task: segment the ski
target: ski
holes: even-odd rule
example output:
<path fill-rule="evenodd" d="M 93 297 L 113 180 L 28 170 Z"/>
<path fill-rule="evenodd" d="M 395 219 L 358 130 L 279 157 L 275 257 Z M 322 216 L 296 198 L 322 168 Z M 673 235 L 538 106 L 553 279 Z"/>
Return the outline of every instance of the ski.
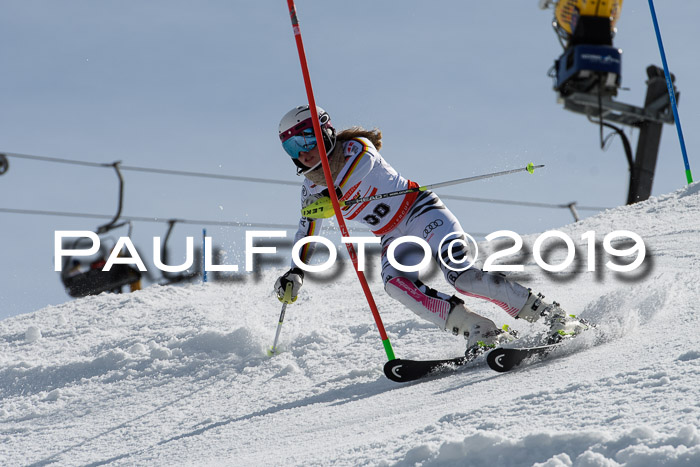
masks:
<path fill-rule="evenodd" d="M 397 359 L 388 361 L 384 366 L 384 374 L 391 380 L 395 382 L 408 382 L 417 380 L 429 375 L 439 373 L 442 371 L 452 371 L 474 360 L 472 360 L 462 355 L 462 357 L 434 360 L 419 360 Z"/>
<path fill-rule="evenodd" d="M 578 337 L 583 333 L 597 326 L 582 319 L 580 321 L 588 327 L 574 335 L 570 335 L 562 334 L 559 341 L 551 343 L 520 347 L 516 348 L 497 348 L 489 352 L 487 356 L 487 362 L 490 368 L 498 372 L 507 372 L 520 365 L 525 361 L 535 357 L 544 357 L 557 348 L 569 342 L 573 339 Z M 544 341 L 547 336 L 540 336 L 541 341 Z"/>
<path fill-rule="evenodd" d="M 446 372 L 453 372 L 470 363 L 478 361 L 478 356 L 474 357 L 460 357 L 434 360 L 418 360 L 396 359 L 388 361 L 384 366 L 384 372 L 387 378 L 396 382 L 408 382 L 417 380 L 430 375 Z M 513 348 L 506 348 L 500 347 L 489 351 L 486 355 L 486 361 L 490 368 L 498 372 L 505 372 L 510 371 L 524 362 L 535 357 L 544 357 L 557 348 L 571 341 L 571 337 L 555 343 Z M 595 326 L 589 323 L 590 328 Z M 473 364 L 470 368 L 478 366 Z"/>
<path fill-rule="evenodd" d="M 540 356 L 544 356 L 562 344 L 560 343 L 551 344 L 532 347 L 516 348 L 498 348 L 491 351 L 487 356 L 487 362 L 490 368 L 498 372 L 507 372 L 518 366 L 524 361 L 533 357 Z"/>

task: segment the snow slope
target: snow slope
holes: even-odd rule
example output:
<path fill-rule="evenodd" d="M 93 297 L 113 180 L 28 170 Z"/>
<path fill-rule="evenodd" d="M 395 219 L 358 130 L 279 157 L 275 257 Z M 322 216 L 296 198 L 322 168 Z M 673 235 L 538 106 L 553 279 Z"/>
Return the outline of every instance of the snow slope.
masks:
<path fill-rule="evenodd" d="M 585 258 L 586 246 L 579 237 L 592 229 L 600 241 L 606 233 L 623 228 L 642 235 L 649 251 L 640 272 L 621 274 L 608 271 L 600 244 L 595 271 L 588 271 L 585 260 L 558 274 L 544 274 L 529 254 L 536 236 L 525 237 L 524 272 L 515 277 L 576 313 L 600 324 L 596 330 L 570 343 L 561 356 L 506 374 L 498 374 L 482 366 L 401 386 L 383 377 L 384 352 L 365 300 L 350 268 L 326 279 L 308 279 L 299 300 L 289 307 L 281 338 L 284 353 L 269 359 L 265 354 L 273 338 L 280 308 L 270 289 L 279 271 L 271 270 L 230 283 L 151 288 L 128 295 L 100 295 L 0 321 L 0 465 L 390 465 L 595 466 L 700 465 L 700 343 L 697 337 L 700 289 L 700 183 L 677 192 L 628 207 L 621 207 L 561 229 L 577 241 L 577 259 Z M 460 355 L 465 342 L 430 326 L 385 297 L 376 269 L 369 274 L 371 285 L 398 358 L 434 358 Z M 492 305 L 467 298 L 468 305 L 500 323 L 507 323 L 524 334 L 537 332 L 539 326 L 513 320 Z M 549 262 L 562 261 L 564 249 L 553 249 Z M 448 290 L 434 274 L 427 282 Z"/>

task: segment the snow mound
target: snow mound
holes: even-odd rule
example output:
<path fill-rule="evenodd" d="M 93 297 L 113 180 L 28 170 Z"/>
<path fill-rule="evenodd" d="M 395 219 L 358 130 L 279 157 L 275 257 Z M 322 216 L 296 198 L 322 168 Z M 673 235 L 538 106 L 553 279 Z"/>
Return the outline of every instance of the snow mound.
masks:
<path fill-rule="evenodd" d="M 180 287 L 153 287 L 127 295 L 99 295 L 0 321 L 0 465 L 173 465 L 408 465 L 585 466 L 700 465 L 697 388 L 700 384 L 700 345 L 697 338 L 700 310 L 700 184 L 695 185 L 633 206 L 621 207 L 560 229 L 575 240 L 578 254 L 587 250 L 582 235 L 591 230 L 600 235 L 625 228 L 642 236 L 649 252 L 643 268 L 630 276 L 599 268 L 589 272 L 584 263 L 560 273 L 543 273 L 527 255 L 522 258 L 527 272 L 516 278 L 598 325 L 551 359 L 501 376 L 482 366 L 412 384 L 398 385 L 382 376 L 385 355 L 376 328 L 353 272 L 347 267 L 331 280 L 308 278 L 299 300 L 288 307 L 277 356 L 267 357 L 281 309 L 270 287 L 280 271 L 270 270 L 229 283 L 194 284 Z M 427 324 L 388 298 L 377 274 L 368 277 L 395 353 L 402 358 L 437 358 L 460 355 L 465 342 Z M 467 305 L 500 323 L 507 323 L 525 335 L 537 332 L 539 325 L 513 320 L 491 305 L 468 297 Z M 554 249 L 550 261 L 560 261 L 565 252 Z M 439 276 L 432 285 L 447 291 Z"/>
<path fill-rule="evenodd" d="M 636 428 L 612 438 L 605 432 L 595 431 L 567 433 L 535 433 L 516 439 L 480 430 L 460 441 L 445 442 L 435 450 L 425 444 L 411 449 L 397 466 L 409 466 L 482 465 L 514 466 L 529 465 L 540 467 L 627 466 L 648 466 L 652 465 L 679 466 L 700 465 L 700 438 L 696 426 L 684 426 L 674 435 L 662 435 L 647 427 Z"/>

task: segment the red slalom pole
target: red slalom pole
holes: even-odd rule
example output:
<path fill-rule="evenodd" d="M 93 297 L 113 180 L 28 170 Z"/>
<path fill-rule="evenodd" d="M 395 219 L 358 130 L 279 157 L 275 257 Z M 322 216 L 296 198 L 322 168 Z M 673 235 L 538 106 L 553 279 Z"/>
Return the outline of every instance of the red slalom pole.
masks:
<path fill-rule="evenodd" d="M 316 140 L 321 144 L 317 144 L 325 178 L 328 187 L 334 187 L 334 182 L 330 169 L 318 116 L 309 73 L 295 6 L 293 0 L 287 0 L 294 34 L 299 55 L 306 91 L 312 116 L 312 121 Z M 357 254 L 352 244 L 347 242 L 347 250 L 354 267 L 372 313 L 389 360 L 394 360 L 395 356 L 390 342 L 387 336 L 377 307 L 363 272 L 359 270 Z M 340 230 L 343 237 L 350 237 L 349 232 L 346 226 L 335 190 L 329 189 L 329 194 Z"/>

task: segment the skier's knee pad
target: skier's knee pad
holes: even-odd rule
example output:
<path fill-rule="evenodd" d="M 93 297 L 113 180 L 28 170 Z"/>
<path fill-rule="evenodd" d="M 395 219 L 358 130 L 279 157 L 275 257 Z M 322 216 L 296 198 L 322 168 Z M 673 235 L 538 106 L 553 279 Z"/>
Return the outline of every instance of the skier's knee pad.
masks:
<path fill-rule="evenodd" d="M 386 282 L 385 289 L 388 295 L 401 303 L 422 318 L 434 323 L 442 329 L 445 329 L 446 320 L 452 309 L 458 303 L 464 303 L 456 297 L 447 295 L 428 287 L 418 280 L 413 281 L 405 277 L 393 277 Z"/>

